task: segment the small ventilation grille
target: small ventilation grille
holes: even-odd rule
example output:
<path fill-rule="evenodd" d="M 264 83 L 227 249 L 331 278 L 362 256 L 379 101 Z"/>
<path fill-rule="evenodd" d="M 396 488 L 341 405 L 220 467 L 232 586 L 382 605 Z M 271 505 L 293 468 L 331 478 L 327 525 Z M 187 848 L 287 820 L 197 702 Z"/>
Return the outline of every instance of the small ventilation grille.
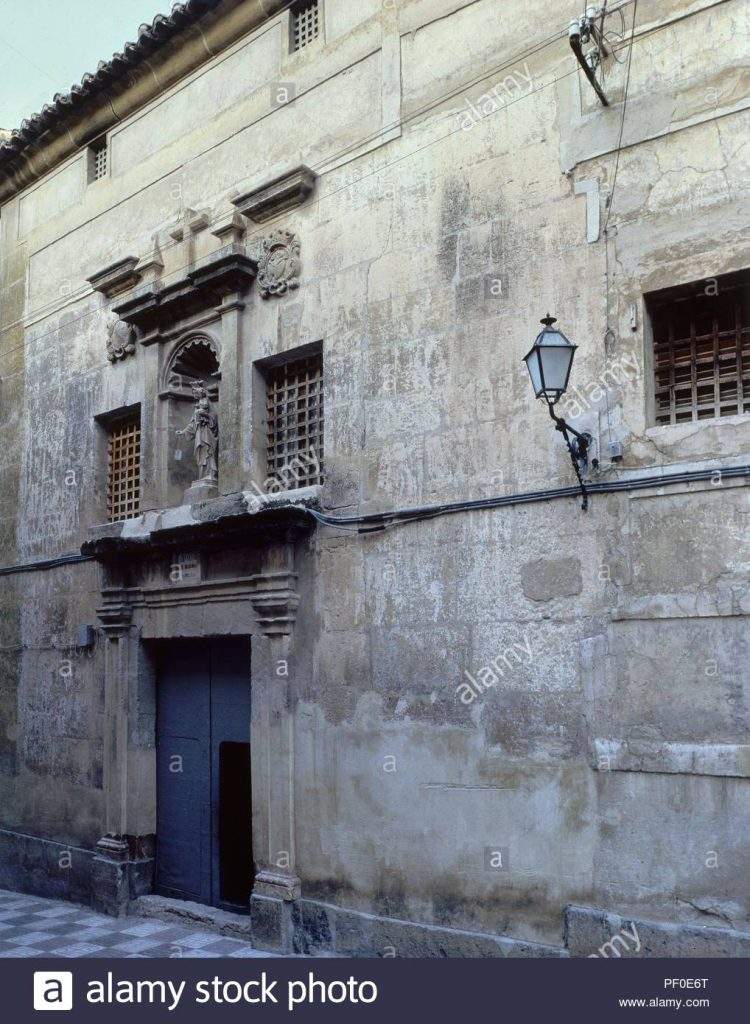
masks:
<path fill-rule="evenodd" d="M 296 51 L 301 49 L 319 36 L 319 5 L 318 0 L 312 0 L 312 2 L 305 3 L 294 10 L 292 15 L 293 43 L 293 49 Z"/>
<path fill-rule="evenodd" d="M 90 148 L 90 181 L 96 181 L 104 178 L 107 174 L 107 143 L 105 138 L 93 144 Z"/>

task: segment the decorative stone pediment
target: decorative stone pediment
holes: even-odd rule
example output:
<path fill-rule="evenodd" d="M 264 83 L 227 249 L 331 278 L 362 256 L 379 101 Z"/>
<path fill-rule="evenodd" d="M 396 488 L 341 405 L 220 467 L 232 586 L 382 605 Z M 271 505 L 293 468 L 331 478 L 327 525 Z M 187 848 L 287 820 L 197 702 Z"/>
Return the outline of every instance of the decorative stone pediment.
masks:
<path fill-rule="evenodd" d="M 215 498 L 198 505 L 150 513 L 135 520 L 92 528 L 91 539 L 82 546 L 82 552 L 102 563 L 106 583 L 102 591 L 102 603 L 97 611 L 102 631 L 111 636 L 121 635 L 133 626 L 152 639 L 170 623 L 192 635 L 214 632 L 258 632 L 272 639 L 292 636 L 300 600 L 294 568 L 294 545 L 312 532 L 316 522 L 303 505 L 285 504 L 250 513 L 242 493 Z M 211 573 L 212 553 L 230 551 L 237 552 L 237 574 Z M 196 573 L 174 575 L 174 565 L 183 563 L 198 566 Z"/>
<path fill-rule="evenodd" d="M 300 205 L 309 197 L 315 186 L 317 174 L 305 165 L 300 165 L 289 171 L 284 173 L 275 178 L 237 196 L 232 201 L 240 213 L 251 220 L 260 223 Z"/>
<path fill-rule="evenodd" d="M 136 289 L 129 297 L 112 309 L 122 320 L 137 327 L 141 333 L 141 343 L 146 345 L 160 340 L 162 329 L 169 329 L 193 313 L 219 306 L 225 297 L 231 294 L 244 292 L 255 278 L 257 271 L 257 263 L 248 256 L 241 244 L 233 243 L 218 250 L 198 263 L 182 277 L 168 284 L 156 280 Z"/>
<path fill-rule="evenodd" d="M 258 284 L 263 299 L 274 295 L 280 295 L 299 286 L 299 277 L 301 269 L 301 245 L 299 240 L 292 232 L 280 229 L 264 238 L 262 254 L 258 262 Z"/>

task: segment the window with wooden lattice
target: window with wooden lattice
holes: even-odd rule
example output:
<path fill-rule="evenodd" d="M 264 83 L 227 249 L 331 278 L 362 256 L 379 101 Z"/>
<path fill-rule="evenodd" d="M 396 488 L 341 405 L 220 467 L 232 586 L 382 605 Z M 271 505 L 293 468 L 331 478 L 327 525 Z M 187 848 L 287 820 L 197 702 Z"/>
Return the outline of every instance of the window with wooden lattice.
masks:
<path fill-rule="evenodd" d="M 750 411 L 750 271 L 742 271 L 656 292 L 645 297 L 653 338 L 655 420 L 656 424 L 674 424 L 735 415 Z"/>
<path fill-rule="evenodd" d="M 324 408 L 322 352 L 318 351 L 303 358 L 290 359 L 266 370 L 266 459 L 268 476 L 276 478 L 285 489 L 302 487 L 323 483 L 323 454 Z"/>
<path fill-rule="evenodd" d="M 141 439 L 140 416 L 135 414 L 111 423 L 108 428 L 107 471 L 107 512 L 110 523 L 137 517 L 140 513 L 140 483 Z"/>
<path fill-rule="evenodd" d="M 298 51 L 310 43 L 319 36 L 320 28 L 320 7 L 319 0 L 307 0 L 298 4 L 292 9 L 291 15 L 292 47 L 293 51 Z"/>

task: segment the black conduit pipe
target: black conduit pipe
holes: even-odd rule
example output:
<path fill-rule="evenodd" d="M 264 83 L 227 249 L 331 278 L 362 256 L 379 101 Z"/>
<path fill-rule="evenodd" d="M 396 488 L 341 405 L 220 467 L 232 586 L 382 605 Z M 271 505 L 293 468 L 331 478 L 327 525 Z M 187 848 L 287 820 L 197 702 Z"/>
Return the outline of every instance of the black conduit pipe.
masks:
<path fill-rule="evenodd" d="M 580 497 L 580 489 L 578 485 L 488 498 L 357 516 L 334 517 L 310 508 L 305 510 L 321 524 L 334 527 L 360 526 L 359 533 L 377 532 L 393 525 L 457 513 L 463 511 L 482 510 L 536 503 L 568 497 Z M 681 472 L 586 484 L 589 495 L 634 491 L 674 484 L 698 482 L 717 478 L 721 480 L 750 476 L 750 465 Z"/>
<path fill-rule="evenodd" d="M 610 104 L 597 79 L 593 69 L 587 60 L 583 52 L 581 40 L 580 26 L 574 21 L 570 25 L 569 36 L 570 46 L 587 78 L 594 89 L 603 106 L 608 107 Z"/>
<path fill-rule="evenodd" d="M 345 528 L 358 525 L 358 534 L 381 531 L 392 525 L 398 525 L 466 511 L 483 510 L 535 503 L 569 497 L 580 497 L 580 488 L 575 486 L 520 493 L 481 499 L 418 507 L 364 515 L 335 517 L 311 508 L 299 506 L 300 510 L 308 513 L 322 525 Z M 635 491 L 675 484 L 698 482 L 718 478 L 717 487 L 724 480 L 750 476 L 750 465 L 745 465 L 656 475 L 595 483 L 586 483 L 589 495 Z M 42 570 L 95 560 L 95 556 L 70 554 L 47 560 L 0 567 L 0 576 Z M 291 501 L 287 507 L 295 507 Z"/>

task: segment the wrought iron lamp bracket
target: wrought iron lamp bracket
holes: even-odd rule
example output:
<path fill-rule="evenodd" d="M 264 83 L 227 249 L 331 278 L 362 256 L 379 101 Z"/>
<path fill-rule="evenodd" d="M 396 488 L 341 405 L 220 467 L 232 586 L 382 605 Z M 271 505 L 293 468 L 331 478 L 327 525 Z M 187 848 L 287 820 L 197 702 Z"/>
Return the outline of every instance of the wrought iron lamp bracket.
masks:
<path fill-rule="evenodd" d="M 564 419 L 555 413 L 554 406 L 559 399 L 552 399 L 546 398 L 550 415 L 555 423 L 555 428 L 563 435 L 582 494 L 582 510 L 587 511 L 588 507 L 589 497 L 583 477 L 589 465 L 589 450 L 593 441 L 593 436 L 587 432 L 579 432 L 570 426 Z M 595 469 L 599 461 L 594 459 L 592 463 Z"/>

